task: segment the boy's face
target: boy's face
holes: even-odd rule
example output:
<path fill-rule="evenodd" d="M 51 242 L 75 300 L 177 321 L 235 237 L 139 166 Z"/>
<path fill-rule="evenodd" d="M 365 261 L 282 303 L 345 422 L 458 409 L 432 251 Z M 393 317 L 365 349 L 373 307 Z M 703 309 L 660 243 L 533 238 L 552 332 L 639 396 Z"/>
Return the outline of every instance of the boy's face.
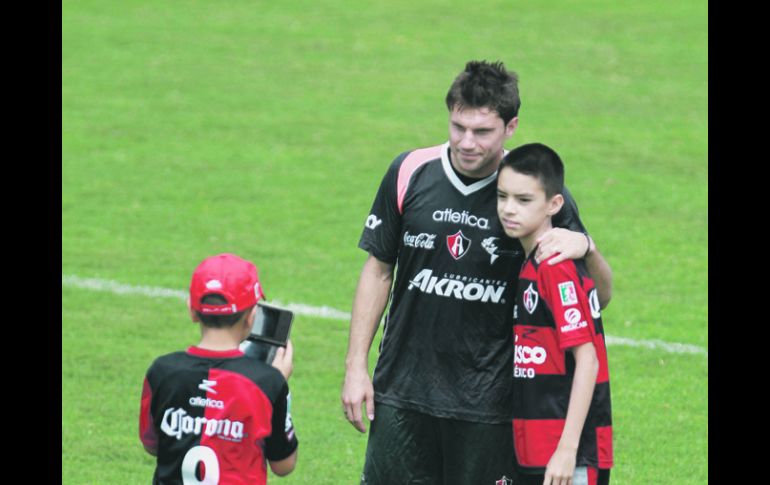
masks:
<path fill-rule="evenodd" d="M 545 191 L 541 183 L 537 178 L 519 173 L 508 167 L 504 167 L 499 173 L 497 194 L 497 212 L 505 233 L 511 238 L 524 238 L 536 233 L 545 226 L 550 227 L 549 217 L 556 213 L 561 208 L 562 202 L 561 195 L 556 195 L 549 200 L 546 197 Z"/>
<path fill-rule="evenodd" d="M 471 177 L 482 178 L 492 174 L 496 170 L 503 155 L 503 147 L 506 140 L 512 136 L 518 123 L 518 117 L 514 118 L 506 125 L 498 113 L 490 108 L 468 108 L 460 109 L 456 107 L 449 113 L 449 137 L 452 165 L 462 174 Z"/>

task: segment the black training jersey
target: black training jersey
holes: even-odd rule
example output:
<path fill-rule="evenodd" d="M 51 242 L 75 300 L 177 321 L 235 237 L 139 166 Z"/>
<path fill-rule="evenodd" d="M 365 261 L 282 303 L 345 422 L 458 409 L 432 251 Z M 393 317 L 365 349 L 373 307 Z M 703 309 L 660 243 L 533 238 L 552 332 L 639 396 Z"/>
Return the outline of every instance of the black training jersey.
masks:
<path fill-rule="evenodd" d="M 511 422 L 510 399 L 512 367 L 511 350 L 512 343 L 510 315 L 513 307 L 517 275 L 523 256 L 520 244 L 504 234 L 496 213 L 496 173 L 468 185 L 462 183 L 450 165 L 448 144 L 403 153 L 394 160 L 381 183 L 359 243 L 360 247 L 382 261 L 396 265 L 396 274 L 373 381 L 376 401 L 437 416 L 488 423 Z M 573 200 L 565 190 L 565 205 L 554 221 L 555 225 L 583 231 Z"/>
<path fill-rule="evenodd" d="M 264 363 L 245 356 L 240 350 L 217 352 L 191 347 L 186 351 L 169 354 L 155 360 L 146 374 L 142 396 L 140 416 L 140 438 L 146 448 L 157 451 L 157 463 L 153 481 L 154 485 L 198 483 L 204 483 L 249 484 L 266 484 L 266 460 L 279 460 L 289 457 L 298 446 L 289 410 L 288 384 L 278 370 Z"/>
<path fill-rule="evenodd" d="M 514 379 L 513 424 L 515 451 L 518 464 L 533 472 L 544 473 L 547 464 L 557 447 L 565 425 L 575 368 L 574 356 L 568 349 L 589 342 L 594 345 L 599 364 L 599 370 L 591 404 L 584 424 L 576 457 L 576 466 L 590 466 L 605 469 L 613 466 L 611 408 L 608 363 L 597 291 L 581 262 L 567 260 L 554 265 L 537 264 L 531 256 L 526 260 L 519 277 L 516 305 L 514 311 Z"/>

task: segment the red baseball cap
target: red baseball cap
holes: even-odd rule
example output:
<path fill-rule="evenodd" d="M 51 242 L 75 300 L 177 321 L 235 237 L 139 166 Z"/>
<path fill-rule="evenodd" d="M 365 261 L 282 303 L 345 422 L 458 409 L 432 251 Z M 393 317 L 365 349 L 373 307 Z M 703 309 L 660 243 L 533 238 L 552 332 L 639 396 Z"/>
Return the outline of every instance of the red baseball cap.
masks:
<path fill-rule="evenodd" d="M 225 315 L 240 312 L 256 304 L 259 300 L 264 298 L 264 294 L 260 284 L 256 266 L 252 263 L 233 254 L 223 253 L 203 260 L 194 271 L 190 286 L 190 305 L 192 309 L 204 314 L 217 315 Z M 216 294 L 222 296 L 228 303 L 220 305 L 202 304 L 201 300 L 205 295 Z"/>

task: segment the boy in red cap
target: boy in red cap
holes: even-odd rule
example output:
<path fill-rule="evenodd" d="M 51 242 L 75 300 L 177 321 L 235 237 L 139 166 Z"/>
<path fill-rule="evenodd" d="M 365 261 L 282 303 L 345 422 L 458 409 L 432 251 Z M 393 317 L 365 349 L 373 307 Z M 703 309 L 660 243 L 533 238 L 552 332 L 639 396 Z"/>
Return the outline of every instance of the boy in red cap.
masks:
<path fill-rule="evenodd" d="M 201 483 L 212 484 L 265 484 L 267 479 L 266 462 L 276 475 L 284 476 L 295 468 L 298 444 L 289 410 L 290 399 L 287 381 L 293 369 L 293 349 L 290 342 L 278 350 L 272 366 L 244 355 L 238 346 L 249 334 L 254 323 L 258 301 L 264 297 L 255 265 L 233 254 L 222 254 L 204 259 L 192 275 L 189 304 L 192 320 L 200 324 L 201 341 L 187 350 L 161 356 L 152 363 L 145 377 L 141 403 L 139 434 L 145 449 L 157 458 L 153 485 Z"/>

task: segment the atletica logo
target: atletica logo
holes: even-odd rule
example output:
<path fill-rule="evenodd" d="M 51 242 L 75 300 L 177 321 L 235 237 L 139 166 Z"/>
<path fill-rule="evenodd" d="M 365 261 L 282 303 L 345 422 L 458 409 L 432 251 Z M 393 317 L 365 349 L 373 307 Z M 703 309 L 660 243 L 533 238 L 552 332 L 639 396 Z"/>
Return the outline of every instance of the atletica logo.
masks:
<path fill-rule="evenodd" d="M 175 437 L 179 440 L 185 435 L 190 434 L 211 436 L 215 436 L 236 441 L 240 441 L 244 435 L 244 424 L 239 421 L 232 421 L 228 419 L 217 419 L 202 417 L 190 417 L 183 408 L 176 409 L 170 408 L 165 411 L 160 427 L 168 436 Z"/>
<path fill-rule="evenodd" d="M 205 398 L 198 396 L 194 396 L 196 397 L 191 397 L 188 401 L 190 405 L 200 407 L 208 407 L 213 408 L 224 409 L 224 402 L 220 400 L 214 400 L 209 398 Z"/>
<path fill-rule="evenodd" d="M 449 278 L 446 274 L 440 279 L 432 274 L 432 269 L 422 269 L 410 283 L 408 289 L 418 288 L 423 293 L 434 294 L 445 297 L 453 297 L 460 300 L 499 303 L 504 303 L 502 296 L 506 286 L 505 282 L 499 281 L 487 280 L 480 278 L 471 278 L 464 276 L 456 276 L 456 278 Z"/>
<path fill-rule="evenodd" d="M 201 383 L 201 384 L 198 385 L 198 388 L 205 391 L 213 394 L 217 394 L 217 392 L 214 388 L 218 381 L 210 380 L 204 378 Z"/>
<path fill-rule="evenodd" d="M 413 248 L 431 249 L 435 249 L 434 242 L 436 235 L 434 234 L 422 233 L 415 235 L 410 235 L 407 230 L 403 237 L 404 246 L 415 247 Z"/>
<path fill-rule="evenodd" d="M 442 210 L 436 210 L 433 214 L 433 220 L 439 222 L 447 222 L 458 223 L 482 229 L 489 229 L 489 221 L 487 218 L 479 217 L 468 213 L 467 211 L 457 212 L 450 208 Z"/>

